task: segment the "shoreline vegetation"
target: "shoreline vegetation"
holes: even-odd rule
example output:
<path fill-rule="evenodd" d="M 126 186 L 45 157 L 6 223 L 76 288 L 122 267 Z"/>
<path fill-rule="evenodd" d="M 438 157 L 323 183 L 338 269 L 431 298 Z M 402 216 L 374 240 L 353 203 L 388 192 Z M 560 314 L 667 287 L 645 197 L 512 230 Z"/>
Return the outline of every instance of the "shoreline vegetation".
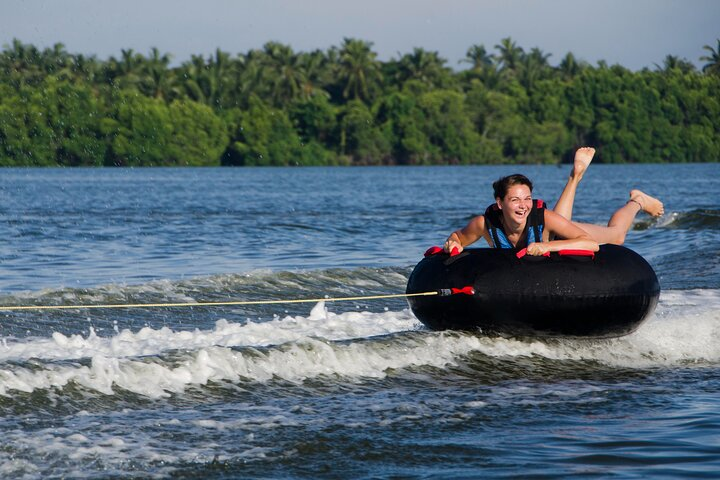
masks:
<path fill-rule="evenodd" d="M 549 64 L 550 55 L 536 48 L 526 51 L 510 38 L 503 39 L 490 53 L 483 45 L 470 46 L 461 69 L 455 70 L 435 52 L 417 48 L 388 61 L 379 61 L 370 41 L 346 38 L 339 47 L 298 53 L 289 46 L 271 41 L 259 49 L 233 55 L 219 49 L 208 58 L 195 55 L 178 66 L 170 67 L 171 57 L 153 48 L 147 57 L 128 49 L 106 60 L 67 52 L 62 44 L 42 50 L 17 40 L 0 51 L 0 166 L 201 166 L 550 164 L 570 160 L 577 145 L 596 146 L 598 163 L 719 162 L 720 154 L 720 47 L 705 45 L 704 67 L 698 71 L 691 62 L 668 54 L 662 65 L 636 72 L 600 61 L 595 67 L 567 53 L 555 67 Z"/>

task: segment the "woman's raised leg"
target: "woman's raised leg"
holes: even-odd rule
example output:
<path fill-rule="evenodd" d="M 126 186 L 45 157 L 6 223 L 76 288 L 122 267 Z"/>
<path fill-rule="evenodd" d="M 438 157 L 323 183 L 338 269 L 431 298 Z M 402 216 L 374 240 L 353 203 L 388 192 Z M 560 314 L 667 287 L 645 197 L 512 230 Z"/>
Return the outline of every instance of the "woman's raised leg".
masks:
<path fill-rule="evenodd" d="M 576 151 L 574 159 L 574 164 L 569 178 L 553 210 L 567 219 L 571 221 L 574 203 L 577 187 L 591 161 L 595 153 L 595 149 L 591 147 L 581 147 Z"/>
<path fill-rule="evenodd" d="M 611 244 L 622 245 L 629 230 L 636 216 L 641 210 L 654 217 L 661 216 L 664 212 L 664 207 L 661 201 L 637 189 L 630 191 L 630 200 L 613 214 L 608 222 L 607 226 L 602 226 L 590 224 L 572 222 L 584 230 L 595 240 L 600 244 Z"/>

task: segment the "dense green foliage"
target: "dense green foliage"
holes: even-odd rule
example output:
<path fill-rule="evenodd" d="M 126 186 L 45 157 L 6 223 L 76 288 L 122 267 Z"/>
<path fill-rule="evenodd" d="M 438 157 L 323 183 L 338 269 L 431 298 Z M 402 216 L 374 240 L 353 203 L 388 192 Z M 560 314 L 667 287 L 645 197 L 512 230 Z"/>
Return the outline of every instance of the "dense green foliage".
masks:
<path fill-rule="evenodd" d="M 720 39 L 716 48 L 706 45 L 705 67 L 700 72 L 688 61 L 669 55 L 662 66 L 637 72 L 600 62 L 596 67 L 578 61 L 569 52 L 556 67 L 548 64 L 549 55 L 537 49 L 526 52 L 507 37 L 489 54 L 481 44 L 468 48 L 466 69 L 453 71 L 437 53 L 419 49 L 386 62 L 378 61 L 370 43 L 352 38 L 326 51 L 296 53 L 288 46 L 272 42 L 259 49 L 234 56 L 219 50 L 210 58 L 197 57 L 171 68 L 170 57 L 153 49 L 147 57 L 128 50 L 106 61 L 66 52 L 61 44 L 43 51 L 16 40 L 0 52 L 0 166 L 189 165 L 313 165 L 551 163 L 568 157 L 577 145 L 595 145 L 601 162 L 720 162 Z"/>

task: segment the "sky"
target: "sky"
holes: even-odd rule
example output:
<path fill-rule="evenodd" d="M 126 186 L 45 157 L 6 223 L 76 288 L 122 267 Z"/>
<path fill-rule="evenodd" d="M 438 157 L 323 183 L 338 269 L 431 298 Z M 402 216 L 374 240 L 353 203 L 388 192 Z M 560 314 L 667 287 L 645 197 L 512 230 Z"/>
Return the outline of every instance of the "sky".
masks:
<path fill-rule="evenodd" d="M 720 35 L 720 0 L 356 0 L 135 0 L 0 0 L 0 46 L 5 47 L 16 39 L 43 49 L 62 42 L 68 52 L 96 56 L 101 60 L 120 56 L 123 48 L 148 55 L 152 46 L 171 55 L 173 66 L 189 60 L 192 54 L 209 56 L 218 48 L 233 55 L 261 47 L 270 40 L 290 45 L 297 52 L 340 46 L 345 37 L 370 41 L 380 60 L 386 61 L 412 52 L 415 47 L 437 52 L 455 69 L 464 68 L 462 61 L 470 45 L 484 45 L 491 54 L 503 38 L 510 37 L 527 52 L 536 47 L 549 55 L 550 65 L 558 65 L 567 52 L 595 66 L 599 60 L 637 70 L 661 65 L 668 54 L 689 60 L 699 67 L 706 63 L 698 59 L 708 53 L 702 46 L 717 48 Z"/>

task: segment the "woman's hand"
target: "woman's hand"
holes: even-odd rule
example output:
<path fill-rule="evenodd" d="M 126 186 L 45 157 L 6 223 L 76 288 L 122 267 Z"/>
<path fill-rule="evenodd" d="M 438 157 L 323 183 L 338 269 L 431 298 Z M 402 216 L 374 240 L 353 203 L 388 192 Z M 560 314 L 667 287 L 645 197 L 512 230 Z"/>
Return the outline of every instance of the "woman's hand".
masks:
<path fill-rule="evenodd" d="M 550 249 L 547 243 L 535 242 L 528 245 L 527 250 L 527 254 L 534 256 L 541 256 L 550 251 Z"/>
<path fill-rule="evenodd" d="M 446 241 L 444 245 L 444 251 L 447 253 L 451 253 L 455 247 L 460 254 L 463 250 L 461 243 L 457 240 L 457 236 L 453 233 Z"/>

